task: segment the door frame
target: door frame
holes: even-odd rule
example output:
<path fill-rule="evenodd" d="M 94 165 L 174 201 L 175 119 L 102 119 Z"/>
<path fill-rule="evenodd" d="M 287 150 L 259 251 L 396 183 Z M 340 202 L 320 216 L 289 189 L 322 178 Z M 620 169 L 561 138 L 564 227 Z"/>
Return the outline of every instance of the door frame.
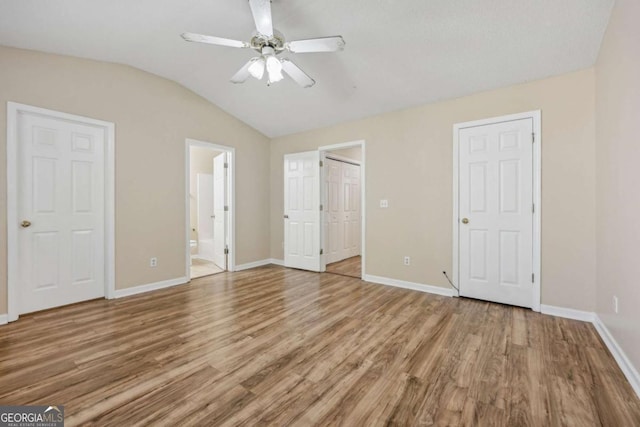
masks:
<path fill-rule="evenodd" d="M 363 281 L 366 276 L 366 140 L 358 140 L 354 141 L 322 146 L 317 149 L 320 153 L 320 158 L 323 162 L 327 151 L 356 147 L 361 147 L 361 151 L 362 157 L 359 163 L 361 176 L 360 185 L 361 199 L 360 203 L 361 215 L 361 278 Z M 323 166 L 320 171 L 320 203 L 323 203 L 322 199 L 325 192 L 325 175 Z M 320 226 L 320 238 L 321 246 L 324 250 L 325 244 L 324 218 L 321 217 Z M 321 256 L 321 272 L 326 272 L 326 253 Z"/>
<path fill-rule="evenodd" d="M 466 128 L 481 126 L 525 119 L 533 119 L 533 201 L 535 208 L 533 215 L 533 272 L 534 276 L 532 310 L 539 313 L 541 304 L 541 216 L 542 210 L 541 187 L 541 147 L 542 143 L 541 110 L 532 111 L 454 124 L 453 129 L 453 201 L 452 222 L 453 228 L 452 275 L 453 282 L 459 286 L 459 178 L 459 131 Z"/>
<path fill-rule="evenodd" d="M 115 123 L 14 102 L 7 102 L 7 258 L 7 287 L 8 321 L 12 322 L 18 319 L 17 294 L 17 283 L 19 282 L 18 229 L 10 224 L 18 224 L 18 184 L 19 180 L 18 157 L 18 118 L 20 114 L 33 114 L 103 128 L 105 132 L 104 157 L 105 198 L 104 203 L 105 216 L 104 221 L 105 264 L 104 279 L 104 291 L 106 299 L 111 299 L 115 297 Z"/>
<path fill-rule="evenodd" d="M 227 231 L 228 249 L 227 267 L 226 271 L 230 272 L 235 271 L 235 239 L 236 233 L 235 222 L 235 204 L 236 200 L 235 195 L 235 148 L 229 146 L 188 138 L 185 141 L 185 264 L 185 276 L 189 282 L 191 279 L 191 273 L 190 262 L 191 258 L 190 237 L 191 230 L 190 217 L 190 147 L 197 147 L 207 148 L 213 151 L 226 152 L 227 154 L 228 171 L 227 188 L 227 202 L 229 207 L 226 226 Z"/>

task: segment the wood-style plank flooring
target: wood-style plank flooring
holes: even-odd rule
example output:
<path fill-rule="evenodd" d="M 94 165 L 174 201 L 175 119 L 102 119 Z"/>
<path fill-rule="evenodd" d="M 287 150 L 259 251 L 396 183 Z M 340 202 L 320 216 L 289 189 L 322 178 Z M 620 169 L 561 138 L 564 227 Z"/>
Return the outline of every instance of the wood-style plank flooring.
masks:
<path fill-rule="evenodd" d="M 344 276 L 312 273 L 270 266 L 237 273 L 223 273 L 195 280 L 190 284 L 117 300 L 97 300 L 21 317 L 19 321 L 0 327 L 0 404 L 65 404 L 66 426 L 84 424 L 106 426 L 155 425 L 185 426 L 281 425 L 410 426 L 420 425 L 527 426 L 640 426 L 640 403 L 591 324 L 542 315 L 528 310 L 471 300 L 443 297 L 364 282 Z"/>
<path fill-rule="evenodd" d="M 339 274 L 352 277 L 359 278 L 361 277 L 361 256 L 357 256 L 349 258 L 337 262 L 326 265 L 326 272 L 329 273 Z"/>

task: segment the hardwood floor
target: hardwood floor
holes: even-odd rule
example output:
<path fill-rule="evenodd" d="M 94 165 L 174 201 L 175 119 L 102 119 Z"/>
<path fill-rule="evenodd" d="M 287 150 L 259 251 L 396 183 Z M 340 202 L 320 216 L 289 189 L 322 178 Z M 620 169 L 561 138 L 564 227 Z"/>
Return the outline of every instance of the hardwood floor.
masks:
<path fill-rule="evenodd" d="M 0 404 L 65 404 L 66 425 L 90 424 L 105 426 L 154 425 L 359 425 L 590 426 L 640 426 L 640 403 L 591 324 L 542 315 L 529 310 L 464 299 L 443 297 L 373 284 L 338 275 L 310 273 L 270 266 L 237 273 L 223 273 L 195 280 L 190 284 L 117 300 L 97 300 L 21 317 L 17 322 L 0 327 Z"/>
<path fill-rule="evenodd" d="M 359 278 L 361 277 L 361 256 L 355 256 L 344 260 L 326 265 L 326 272 L 329 273 L 339 274 L 352 277 Z"/>

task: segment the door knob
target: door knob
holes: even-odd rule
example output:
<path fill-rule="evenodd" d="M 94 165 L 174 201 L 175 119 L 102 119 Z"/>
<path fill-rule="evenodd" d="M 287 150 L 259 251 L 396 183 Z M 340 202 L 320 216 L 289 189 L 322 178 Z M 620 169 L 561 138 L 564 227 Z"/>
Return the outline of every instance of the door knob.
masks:
<path fill-rule="evenodd" d="M 27 220 L 23 220 L 21 223 L 21 227 L 26 228 L 30 227 L 31 226 L 31 222 Z"/>
<path fill-rule="evenodd" d="M 288 219 L 290 217 L 288 215 L 284 215 L 284 219 Z"/>
<path fill-rule="evenodd" d="M 464 224 L 468 224 L 469 223 L 469 219 L 468 218 L 464 218 L 460 221 Z"/>

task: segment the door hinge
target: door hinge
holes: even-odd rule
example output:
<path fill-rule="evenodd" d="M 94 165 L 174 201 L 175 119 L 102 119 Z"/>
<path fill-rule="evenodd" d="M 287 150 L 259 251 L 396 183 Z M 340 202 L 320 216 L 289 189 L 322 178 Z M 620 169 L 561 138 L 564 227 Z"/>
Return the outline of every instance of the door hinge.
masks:
<path fill-rule="evenodd" d="M 535 213 L 535 204 L 536 203 L 532 204 L 532 213 Z"/>
<path fill-rule="evenodd" d="M 535 275 L 533 272 L 531 278 L 532 279 L 532 283 L 535 283 Z"/>
<path fill-rule="evenodd" d="M 224 164 L 224 168 L 227 169 L 229 165 L 228 164 L 226 161 Z"/>
<path fill-rule="evenodd" d="M 323 162 L 321 159 L 319 162 L 319 166 L 322 167 L 323 167 Z"/>
<path fill-rule="evenodd" d="M 323 255 L 323 249 L 320 249 L 320 255 Z"/>
<path fill-rule="evenodd" d="M 228 206 L 224 206 L 224 210 L 225 212 L 229 210 L 229 207 Z"/>
<path fill-rule="evenodd" d="M 532 132 L 532 143 L 535 143 L 535 134 L 536 133 Z"/>
<path fill-rule="evenodd" d="M 227 245 L 226 247 L 225 245 L 224 254 L 229 254 L 229 250 Z"/>
<path fill-rule="evenodd" d="M 323 206 L 321 203 L 319 208 L 321 212 L 322 210 L 323 212 Z"/>

